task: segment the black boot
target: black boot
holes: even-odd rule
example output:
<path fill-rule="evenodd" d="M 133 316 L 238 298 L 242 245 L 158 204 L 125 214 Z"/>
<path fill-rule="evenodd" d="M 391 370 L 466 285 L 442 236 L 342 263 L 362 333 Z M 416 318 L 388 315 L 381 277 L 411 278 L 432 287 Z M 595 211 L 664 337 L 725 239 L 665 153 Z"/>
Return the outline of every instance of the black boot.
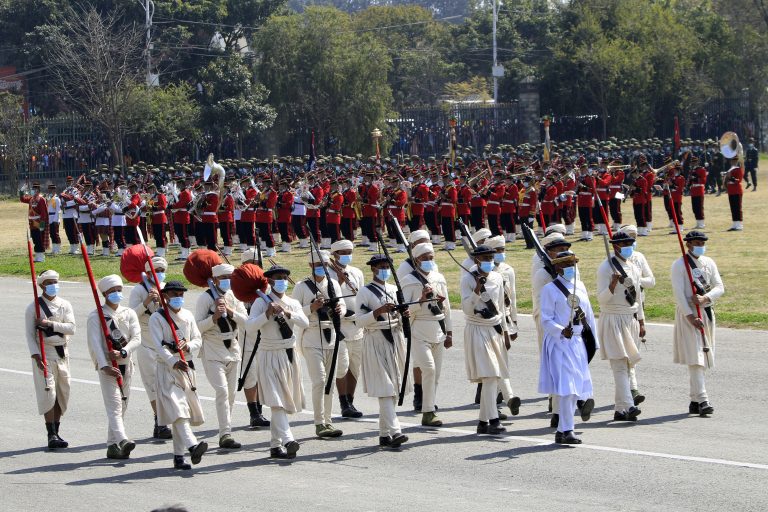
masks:
<path fill-rule="evenodd" d="M 478 383 L 480 384 L 477 384 L 476 393 L 474 403 L 476 404 L 480 404 L 480 400 L 482 388 L 482 383 Z"/>
<path fill-rule="evenodd" d="M 501 425 L 499 418 L 494 419 L 490 419 L 488 429 L 488 434 L 493 435 L 497 435 L 506 432 L 506 428 Z"/>
<path fill-rule="evenodd" d="M 270 422 L 263 416 L 262 411 L 262 405 L 258 402 L 249 402 L 248 405 L 250 416 L 250 426 L 254 428 L 262 427 L 266 427 L 270 426 Z"/>
<path fill-rule="evenodd" d="M 356 408 L 354 404 L 354 395 L 348 393 L 347 397 L 349 402 L 349 406 L 351 410 L 355 412 L 355 414 L 359 414 L 359 416 L 354 416 L 357 418 L 362 417 L 363 413 L 357 409 Z"/>
<path fill-rule="evenodd" d="M 503 395 L 500 391 L 497 395 L 496 402 L 497 405 L 501 404 L 504 402 Z"/>
<path fill-rule="evenodd" d="M 552 414 L 550 421 L 550 428 L 557 428 L 559 424 L 559 414 Z"/>
<path fill-rule="evenodd" d="M 185 470 L 191 470 L 191 465 L 185 461 L 184 456 L 180 455 L 174 455 L 174 469 Z"/>
<path fill-rule="evenodd" d="M 59 442 L 59 446 L 56 447 L 59 448 L 67 448 L 68 446 L 68 442 L 67 442 L 61 438 L 59 434 L 60 426 L 60 422 L 54 422 L 54 426 L 55 434 Z"/>
<path fill-rule="evenodd" d="M 414 392 L 414 396 L 413 403 L 414 411 L 421 412 L 422 408 L 423 400 L 422 402 L 423 397 L 422 386 L 421 384 L 414 384 L 413 388 Z"/>
<path fill-rule="evenodd" d="M 56 424 L 46 422 L 46 429 L 48 437 L 48 441 L 47 445 L 49 450 L 55 450 L 61 448 L 65 448 L 69 445 L 59 438 L 56 432 Z"/>
<path fill-rule="evenodd" d="M 163 425 L 158 425 L 157 420 L 157 416 L 155 416 L 154 421 L 153 438 L 158 439 L 172 439 L 172 433 L 171 429 L 167 426 Z"/>
<path fill-rule="evenodd" d="M 347 418 L 360 418 L 363 414 L 353 408 L 350 398 L 350 395 L 339 395 L 339 400 L 341 407 L 342 417 Z"/>

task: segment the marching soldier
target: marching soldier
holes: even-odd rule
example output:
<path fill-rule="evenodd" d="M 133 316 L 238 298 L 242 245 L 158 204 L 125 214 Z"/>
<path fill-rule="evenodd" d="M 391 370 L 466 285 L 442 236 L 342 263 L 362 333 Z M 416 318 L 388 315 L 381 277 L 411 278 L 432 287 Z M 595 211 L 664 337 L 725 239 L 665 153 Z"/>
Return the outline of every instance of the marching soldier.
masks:
<path fill-rule="evenodd" d="M 141 331 L 138 319 L 133 309 L 121 306 L 123 285 L 121 278 L 113 274 L 102 278 L 97 285 L 104 298 L 103 310 L 104 320 L 112 338 L 112 352 L 108 353 L 99 310 L 91 311 L 87 321 L 87 336 L 90 355 L 98 374 L 108 421 L 107 450 L 107 459 L 128 459 L 136 445 L 126 434 L 123 421 L 128 402 L 134 369 L 132 358 L 133 352 L 141 345 Z M 121 376 L 124 387 L 120 388 L 117 381 Z M 115 361 L 117 368 L 112 365 Z"/>
<path fill-rule="evenodd" d="M 518 210 L 520 223 L 525 224 L 532 228 L 535 216 L 537 212 L 538 204 L 538 195 L 530 178 L 526 178 L 522 183 L 522 189 L 519 189 L 522 196 L 520 200 Z M 532 242 L 526 238 L 526 249 L 532 249 L 533 247 Z"/>
<path fill-rule="evenodd" d="M 680 169 L 675 166 L 669 169 L 666 181 L 666 186 L 663 192 L 663 199 L 666 212 L 667 212 L 669 221 L 668 228 L 674 228 L 672 208 L 674 207 L 678 223 L 682 230 L 684 222 L 682 212 L 682 203 L 685 186 L 685 178 L 679 173 Z M 674 230 L 669 234 L 677 234 Z"/>
<path fill-rule="evenodd" d="M 190 215 L 188 209 L 192 200 L 192 196 L 191 192 L 188 188 L 184 176 L 180 175 L 175 178 L 178 186 L 181 189 L 177 197 L 173 198 L 172 204 L 170 205 L 172 216 L 174 233 L 181 247 L 180 255 L 176 260 L 186 260 L 189 255 L 191 244 L 189 238 L 188 232 L 190 221 Z"/>
<path fill-rule="evenodd" d="M 219 447 L 227 449 L 237 449 L 242 446 L 232 436 L 231 411 L 234 404 L 238 373 L 238 363 L 241 359 L 241 350 L 239 340 L 239 330 L 248 318 L 246 310 L 242 302 L 236 299 L 231 290 L 230 279 L 235 267 L 228 264 L 220 264 L 212 267 L 212 279 L 208 290 L 198 296 L 195 309 L 195 318 L 202 337 L 202 344 L 199 355 L 207 378 L 215 392 L 215 399 L 219 429 Z"/>
<path fill-rule="evenodd" d="M 689 413 L 704 416 L 714 413 L 705 386 L 705 369 L 714 367 L 715 357 L 715 335 L 716 323 L 714 304 L 724 294 L 725 289 L 714 259 L 704 256 L 708 237 L 703 233 L 694 229 L 685 235 L 686 254 L 672 264 L 671 277 L 676 306 L 673 341 L 674 362 L 688 366 L 690 381 L 690 396 Z M 686 263 L 686 259 L 693 279 L 693 288 L 689 279 Z M 697 314 L 697 304 L 701 313 L 701 318 Z"/>
<path fill-rule="evenodd" d="M 502 200 L 505 195 L 505 185 L 500 181 L 504 174 L 498 171 L 495 175 L 498 181 L 491 185 L 487 193 L 487 207 L 486 212 L 488 221 L 488 225 L 493 237 L 502 234 L 502 228 L 500 219 L 501 215 L 501 208 Z"/>
<path fill-rule="evenodd" d="M 329 299 L 328 287 L 333 285 L 336 297 L 343 296 L 338 282 L 326 276 L 323 264 L 330 264 L 330 259 L 328 251 L 319 251 L 319 257 L 313 247 L 307 262 L 313 275 L 296 284 L 292 296 L 302 305 L 303 311 L 309 321 L 309 326 L 302 331 L 301 341 L 302 353 L 306 361 L 307 368 L 312 384 L 312 398 L 316 435 L 321 438 L 342 436 L 342 431 L 334 427 L 331 422 L 332 404 L 332 392 L 324 395 L 324 390 L 333 355 L 333 347 L 336 340 L 336 334 L 331 319 L 332 312 L 326 303 Z M 334 312 L 343 318 L 346 314 L 346 304 L 342 299 L 334 306 Z"/>
<path fill-rule="evenodd" d="M 538 392 L 556 396 L 557 424 L 555 442 L 559 444 L 581 444 L 582 440 L 574 434 L 574 411 L 579 400 L 584 400 L 585 404 L 582 408 L 582 419 L 586 422 L 584 412 L 591 412 L 594 406 L 592 381 L 588 365 L 588 354 L 585 343 L 585 338 L 588 328 L 591 333 L 597 333 L 595 321 L 588 294 L 576 271 L 577 257 L 570 251 L 562 251 L 551 261 L 558 275 L 554 280 L 541 289 L 541 323 L 544 333 L 543 349 L 541 356 Z M 599 342 L 594 339 L 594 349 Z M 571 299 L 573 295 L 579 300 Z"/>
<path fill-rule="evenodd" d="M 597 176 L 595 178 L 595 193 L 605 208 L 609 203 L 609 188 L 612 181 L 612 176 L 607 171 L 607 161 L 604 160 L 605 166 L 599 167 Z M 595 200 L 593 210 L 593 219 L 597 219 L 596 226 L 598 235 L 608 234 L 607 227 L 603 218 L 600 204 Z"/>
<path fill-rule="evenodd" d="M 502 199 L 500 220 L 506 242 L 514 242 L 516 238 L 516 232 L 515 217 L 519 195 L 519 190 L 517 186 L 510 175 L 505 178 L 505 192 Z"/>
<path fill-rule="evenodd" d="M 277 204 L 278 198 L 277 192 L 270 184 L 258 195 L 258 200 L 255 218 L 256 226 L 259 240 L 262 245 L 262 249 L 266 248 L 265 257 L 271 257 L 275 256 L 275 244 L 272 231 L 273 215 L 273 210 Z"/>
<path fill-rule="evenodd" d="M 577 189 L 577 208 L 582 230 L 580 241 L 591 241 L 593 238 L 593 233 L 594 225 L 593 221 L 594 197 L 594 189 L 595 181 L 585 161 L 580 165 Z"/>
<path fill-rule="evenodd" d="M 730 167 L 723 177 L 726 187 L 733 225 L 727 231 L 743 231 L 743 223 L 742 200 L 743 196 L 742 181 L 745 173 L 738 160 L 738 154 L 724 154 L 727 162 L 729 158 Z"/>
<path fill-rule="evenodd" d="M 506 349 L 510 344 L 507 321 L 504 313 L 503 278 L 500 273 L 493 272 L 494 264 L 493 260 L 495 251 L 486 245 L 480 245 L 471 253 L 476 266 L 461 275 L 461 301 L 466 320 L 464 335 L 464 347 L 466 368 L 469 381 L 481 384 L 479 421 L 476 433 L 496 435 L 507 431 L 500 423 L 496 402 L 500 379 L 508 378 L 508 369 L 506 363 Z"/>
<path fill-rule="evenodd" d="M 341 238 L 341 233 L 340 228 L 341 222 L 342 208 L 344 201 L 344 196 L 339 190 L 339 184 L 336 180 L 330 182 L 330 190 L 327 201 L 327 208 L 325 209 L 326 235 L 326 242 L 329 247 L 331 245 Z"/>
<path fill-rule="evenodd" d="M 199 226 L 197 240 L 198 246 L 204 246 L 213 251 L 217 251 L 217 229 L 219 221 L 218 214 L 220 200 L 216 185 L 211 178 L 204 183 L 205 193 L 204 206 L 201 213 L 201 218 L 198 222 Z"/>
<path fill-rule="evenodd" d="M 20 190 L 20 202 L 28 204 L 28 219 L 30 232 L 34 245 L 34 262 L 45 262 L 46 237 L 48 222 L 48 210 L 45 198 L 41 194 L 40 183 L 34 182 L 32 186 L 32 195 L 25 194 Z"/>
<path fill-rule="evenodd" d="M 357 418 L 362 417 L 362 413 L 354 405 L 354 396 L 357 384 L 360 378 L 362 351 L 363 329 L 356 324 L 355 317 L 355 297 L 365 283 L 363 272 L 358 268 L 351 265 L 353 250 L 353 244 L 348 240 L 340 240 L 333 243 L 331 247 L 332 260 L 329 269 L 331 279 L 338 282 L 348 310 L 342 320 L 342 331 L 344 338 L 339 348 L 337 367 L 337 375 L 341 375 L 336 381 L 343 418 Z"/>
<path fill-rule="evenodd" d="M 154 414 L 153 439 L 171 439 L 171 430 L 165 425 L 157 425 L 157 389 L 155 353 L 154 346 L 149 330 L 149 320 L 152 314 L 157 311 L 160 305 L 159 293 L 152 278 L 146 278 L 141 282 L 132 288 L 129 298 L 129 307 L 134 310 L 140 323 L 141 333 L 141 345 L 137 349 L 137 357 L 140 376 Z M 162 289 L 168 265 L 167 261 L 161 256 L 153 256 L 152 261 Z M 145 272 L 150 273 L 149 263 L 145 263 Z"/>
<path fill-rule="evenodd" d="M 611 172 L 611 180 L 608 188 L 609 196 L 608 206 L 610 211 L 610 215 L 613 221 L 612 231 L 618 231 L 623 222 L 621 207 L 623 201 L 615 196 L 623 192 L 623 185 L 625 178 L 625 174 L 621 167 L 615 167 Z M 613 164 L 618 166 L 622 163 L 618 160 L 613 162 Z"/>
<path fill-rule="evenodd" d="M 408 227 L 411 232 L 422 229 L 425 225 L 425 212 L 426 204 L 429 200 L 429 187 L 424 183 L 422 178 L 419 177 L 417 182 L 413 187 L 411 197 L 411 207 L 410 212 L 411 216 L 408 222 Z"/>
<path fill-rule="evenodd" d="M 448 175 L 446 181 L 441 193 L 440 200 L 440 208 L 441 228 L 445 241 L 444 250 L 448 251 L 455 250 L 456 234 L 455 222 L 456 214 L 456 207 L 458 199 L 458 192 L 453 182 Z"/>
<path fill-rule="evenodd" d="M 380 197 L 380 190 L 377 184 L 373 183 L 372 179 L 375 173 L 371 171 L 364 173 L 364 182 L 359 191 L 359 195 L 363 206 L 362 207 L 361 232 L 362 236 L 361 246 L 368 247 L 371 245 L 376 246 L 376 238 L 374 230 L 379 221 L 379 213 L 377 209 Z"/>
<path fill-rule="evenodd" d="M 704 198 L 706 191 L 707 171 L 705 167 L 699 164 L 699 160 L 696 156 L 692 156 L 690 162 L 692 168 L 689 180 L 689 186 L 692 208 L 696 222 L 695 229 L 701 229 L 705 228 L 704 202 Z"/>
<path fill-rule="evenodd" d="M 648 190 L 646 179 L 642 174 L 639 168 L 634 167 L 631 173 L 633 180 L 628 193 L 632 198 L 634 218 L 638 229 L 638 236 L 645 236 L 649 235 L 646 220 L 646 205 Z"/>
<path fill-rule="evenodd" d="M 83 187 L 83 192 L 81 196 L 75 199 L 78 205 L 78 210 L 77 221 L 79 230 L 83 235 L 88 255 L 94 255 L 94 249 L 95 237 L 94 218 L 91 211 L 97 207 L 96 200 L 96 196 L 92 191 L 92 182 L 85 178 L 82 185 Z"/>
<path fill-rule="evenodd" d="M 168 314 L 174 326 L 178 340 L 178 346 L 164 312 L 159 310 L 152 314 L 148 323 L 156 354 L 157 402 L 158 422 L 172 426 L 174 469 L 188 470 L 192 468 L 184 459 L 185 453 L 190 452 L 192 464 L 198 464 L 209 445 L 204 441 L 198 442 L 190 427 L 202 425 L 204 421 L 203 411 L 196 391 L 196 381 L 192 353 L 200 348 L 202 341 L 194 316 L 190 311 L 184 308 L 184 294 L 187 290 L 180 281 L 168 281 L 162 291 L 168 310 Z M 179 355 L 179 351 L 184 351 L 186 363 Z"/>
<path fill-rule="evenodd" d="M 615 388 L 615 406 L 614 421 L 635 421 L 642 411 L 636 407 L 630 376 L 631 371 L 641 359 L 638 349 L 639 340 L 645 337 L 644 311 L 640 304 L 641 298 L 639 288 L 642 276 L 640 269 L 629 261 L 633 253 L 635 239 L 625 232 L 617 232 L 610 241 L 613 246 L 614 254 L 602 262 L 597 271 L 597 294 L 601 313 L 598 322 L 598 336 L 601 341 L 601 358 L 609 361 L 613 373 Z"/>
<path fill-rule="evenodd" d="M 50 236 L 52 247 L 51 255 L 58 255 L 61 251 L 61 240 L 59 232 L 61 209 L 62 202 L 57 193 L 55 184 L 49 184 L 48 187 L 49 197 L 47 203 Z"/>
<path fill-rule="evenodd" d="M 343 202 L 341 220 L 341 232 L 342 238 L 352 241 L 354 241 L 355 237 L 357 218 L 356 206 L 358 203 L 358 193 L 352 185 L 352 179 L 347 177 L 344 181 L 346 188 L 342 194 L 343 198 Z"/>
<path fill-rule="evenodd" d="M 43 292 L 38 298 L 41 315 L 39 321 L 36 317 L 35 304 L 30 304 L 25 311 L 25 329 L 28 346 L 32 360 L 33 377 L 39 414 L 44 416 L 48 439 L 48 450 L 68 448 L 68 443 L 59 436 L 60 421 L 67 409 L 70 393 L 70 379 L 68 351 L 68 344 L 76 329 L 74 313 L 71 304 L 66 300 L 59 297 L 59 274 L 53 270 L 47 270 L 39 275 L 36 282 Z M 45 352 L 45 361 L 41 355 L 38 332 L 42 332 Z M 43 371 L 47 370 L 47 380 Z"/>
<path fill-rule="evenodd" d="M 452 347 L 452 330 L 451 313 L 446 280 L 438 270 L 434 260 L 435 254 L 433 245 L 427 242 L 416 246 L 412 251 L 416 268 L 401 279 L 405 302 L 412 303 L 409 307 L 411 322 L 413 360 L 414 368 L 420 368 L 420 383 L 414 385 L 415 391 L 420 388 L 422 396 L 421 406 L 422 426 L 435 427 L 442 426 L 442 421 L 436 416 L 435 398 L 442 367 L 443 351 Z"/>
<path fill-rule="evenodd" d="M 67 188 L 61 193 L 62 207 L 62 216 L 64 228 L 68 241 L 70 247 L 69 254 L 73 255 L 78 254 L 79 246 L 79 242 L 76 223 L 77 219 L 78 206 L 75 200 L 76 190 L 74 186 L 74 180 L 72 176 L 67 176 L 66 181 Z"/>
<path fill-rule="evenodd" d="M 367 262 L 373 274 L 373 280 L 361 289 L 356 299 L 356 321 L 365 331 L 363 342 L 362 371 L 363 386 L 369 397 L 377 397 L 379 404 L 379 446 L 386 449 L 397 449 L 409 439 L 402 432 L 396 413 L 396 405 L 402 382 L 405 363 L 405 343 L 399 311 L 395 297 L 397 292 L 395 286 L 387 283 L 391 276 L 390 261 L 385 255 L 375 254 Z M 406 310 L 401 314 L 408 316 L 410 311 Z"/>
<path fill-rule="evenodd" d="M 166 237 L 166 227 L 168 223 L 166 212 L 168 205 L 167 196 L 163 193 L 158 193 L 157 189 L 154 183 L 150 183 L 147 187 L 147 192 L 151 195 L 150 204 L 147 204 L 151 218 L 150 221 L 153 235 L 156 245 L 156 255 L 164 258 L 166 254 L 166 248 L 167 244 Z"/>
<path fill-rule="evenodd" d="M 234 225 L 235 203 L 234 197 L 231 189 L 227 189 L 225 194 L 220 203 L 218 212 L 219 232 L 221 236 L 223 247 L 222 254 L 226 256 L 231 256 L 233 251 L 233 231 Z"/>
<path fill-rule="evenodd" d="M 291 249 L 291 240 L 290 229 L 292 217 L 293 201 L 294 201 L 293 194 L 290 189 L 288 180 L 281 180 L 279 185 L 280 189 L 278 195 L 277 206 L 277 223 L 282 243 L 279 252 L 290 253 Z M 300 234 L 295 232 L 297 236 Z"/>
<path fill-rule="evenodd" d="M 304 403 L 301 381 L 301 371 L 296 350 L 296 339 L 295 330 L 307 328 L 309 323 L 300 303 L 285 294 L 288 289 L 290 270 L 279 266 L 273 266 L 263 273 L 269 282 L 271 291 L 267 299 L 262 297 L 253 304 L 246 325 L 246 330 L 258 330 L 261 334 L 257 360 L 258 392 L 264 402 L 271 409 L 271 423 L 270 458 L 293 459 L 300 447 L 291 431 L 287 415 L 299 412 L 303 409 Z"/>

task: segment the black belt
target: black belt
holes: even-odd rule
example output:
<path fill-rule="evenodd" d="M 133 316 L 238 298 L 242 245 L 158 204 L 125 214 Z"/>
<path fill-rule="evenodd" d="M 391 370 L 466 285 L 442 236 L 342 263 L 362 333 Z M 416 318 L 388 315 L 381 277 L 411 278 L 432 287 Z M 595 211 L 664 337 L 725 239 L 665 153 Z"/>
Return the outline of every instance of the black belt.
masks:
<path fill-rule="evenodd" d="M 66 357 L 65 348 L 63 345 L 55 345 L 54 348 L 58 356 L 63 359 Z"/>

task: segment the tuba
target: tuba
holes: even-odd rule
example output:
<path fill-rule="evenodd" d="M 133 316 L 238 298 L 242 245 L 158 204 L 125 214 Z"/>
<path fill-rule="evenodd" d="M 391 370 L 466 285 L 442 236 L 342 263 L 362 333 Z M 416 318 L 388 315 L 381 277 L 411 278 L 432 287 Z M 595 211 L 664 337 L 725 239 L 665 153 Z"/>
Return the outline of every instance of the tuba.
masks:
<path fill-rule="evenodd" d="M 204 181 L 208 181 L 209 178 L 217 180 L 219 199 L 221 201 L 225 192 L 224 185 L 226 174 L 225 168 L 219 164 L 215 162 L 212 152 L 208 157 L 204 170 L 203 177 Z"/>
<path fill-rule="evenodd" d="M 729 131 L 722 135 L 719 141 L 720 151 L 723 156 L 728 159 L 738 158 L 739 166 L 743 168 L 744 166 L 744 152 L 743 147 L 739 140 L 738 136 L 735 132 Z"/>

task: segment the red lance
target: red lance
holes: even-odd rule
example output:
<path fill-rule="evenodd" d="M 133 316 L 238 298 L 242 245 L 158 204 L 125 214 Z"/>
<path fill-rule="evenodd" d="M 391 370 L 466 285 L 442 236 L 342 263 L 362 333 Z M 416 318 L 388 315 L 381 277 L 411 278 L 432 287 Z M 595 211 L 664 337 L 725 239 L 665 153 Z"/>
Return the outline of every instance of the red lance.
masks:
<path fill-rule="evenodd" d="M 36 280 L 37 278 L 34 264 L 32 239 L 28 231 L 27 242 L 28 240 L 28 252 L 29 262 L 32 280 L 32 284 L 36 318 L 39 322 L 41 315 L 38 294 Z M 43 366 L 43 376 L 46 384 L 45 389 L 47 392 L 50 388 L 48 382 L 48 372 L 47 359 L 45 353 L 44 339 L 41 329 L 36 329 L 38 337 L 41 361 Z"/>

